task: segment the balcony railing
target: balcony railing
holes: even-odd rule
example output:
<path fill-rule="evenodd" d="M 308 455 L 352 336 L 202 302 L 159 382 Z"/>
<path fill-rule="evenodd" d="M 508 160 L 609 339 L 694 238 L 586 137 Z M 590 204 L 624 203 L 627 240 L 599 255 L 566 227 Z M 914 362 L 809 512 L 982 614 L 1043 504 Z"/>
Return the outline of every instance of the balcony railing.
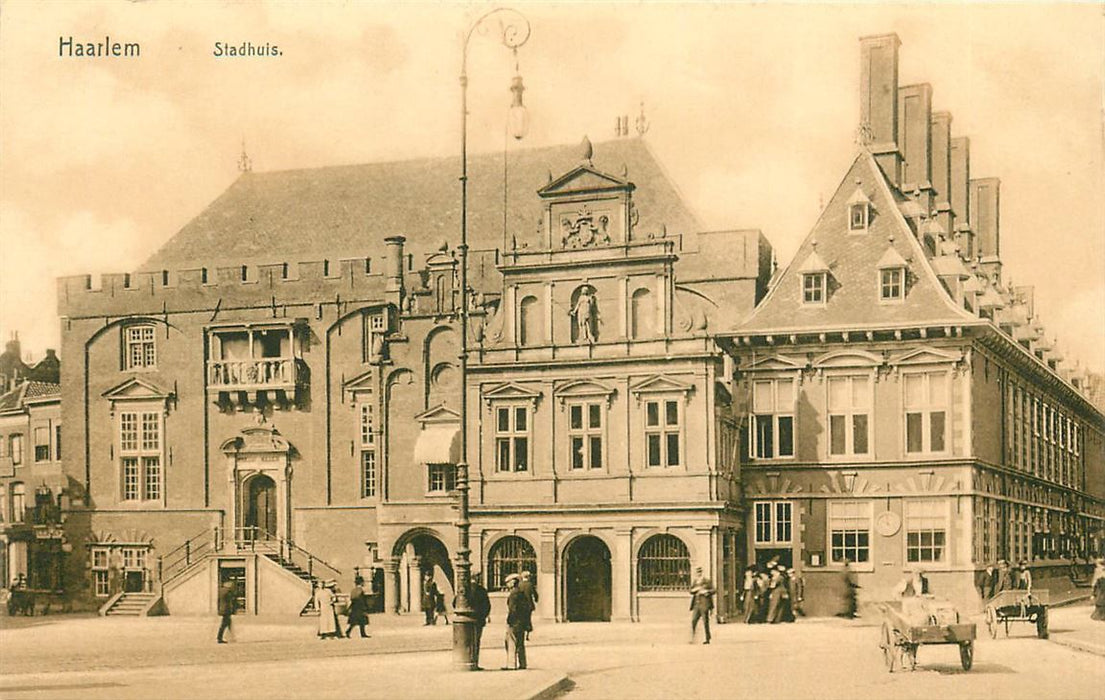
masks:
<path fill-rule="evenodd" d="M 293 387 L 301 383 L 300 368 L 295 358 L 263 358 L 246 360 L 211 360 L 208 364 L 208 384 L 210 388 L 247 390 L 283 387 Z"/>

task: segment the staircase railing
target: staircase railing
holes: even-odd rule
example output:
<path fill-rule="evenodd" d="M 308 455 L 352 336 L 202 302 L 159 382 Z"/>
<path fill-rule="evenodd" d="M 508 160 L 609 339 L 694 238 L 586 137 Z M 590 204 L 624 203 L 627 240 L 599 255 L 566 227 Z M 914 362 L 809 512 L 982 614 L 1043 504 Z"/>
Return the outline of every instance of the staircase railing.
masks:
<path fill-rule="evenodd" d="M 158 558 L 158 579 L 163 586 L 188 570 L 193 564 L 197 563 L 211 554 L 221 550 L 218 528 L 212 530 L 205 530 L 186 541 L 176 548 Z"/>
<path fill-rule="evenodd" d="M 239 552 L 247 551 L 265 554 L 270 556 L 283 566 L 294 566 L 305 572 L 312 581 L 331 578 L 336 579 L 341 576 L 341 571 L 324 560 L 293 543 L 258 527 L 234 527 L 234 543 Z"/>

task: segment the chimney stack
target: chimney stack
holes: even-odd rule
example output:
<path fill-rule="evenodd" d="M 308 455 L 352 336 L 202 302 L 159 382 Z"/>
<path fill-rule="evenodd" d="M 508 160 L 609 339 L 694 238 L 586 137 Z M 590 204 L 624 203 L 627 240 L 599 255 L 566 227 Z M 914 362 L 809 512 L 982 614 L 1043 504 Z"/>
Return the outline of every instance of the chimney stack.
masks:
<path fill-rule="evenodd" d="M 861 124 L 867 129 L 871 142 L 868 147 L 886 176 L 896 188 L 901 184 L 902 156 L 898 148 L 898 49 L 901 42 L 895 33 L 861 38 Z"/>
<path fill-rule="evenodd" d="M 955 233 L 962 254 L 969 260 L 974 260 L 976 256 L 975 237 L 970 225 L 970 171 L 969 157 L 970 153 L 970 143 L 968 137 L 951 138 L 950 145 L 950 203 L 952 211 L 952 219 L 956 222 Z"/>
<path fill-rule="evenodd" d="M 977 252 L 980 257 L 980 264 L 984 273 L 990 276 L 1001 271 L 1000 250 L 999 206 L 1000 180 L 996 178 L 970 179 L 970 227 L 977 238 Z"/>
<path fill-rule="evenodd" d="M 386 265 L 385 269 L 386 281 L 385 291 L 388 301 L 401 308 L 403 293 L 404 261 L 405 263 L 404 248 L 405 238 L 401 234 L 385 238 L 386 250 Z"/>
<path fill-rule="evenodd" d="M 951 171 L 951 144 L 950 129 L 952 117 L 948 112 L 936 112 L 932 114 L 931 125 L 932 164 L 931 165 L 934 208 L 937 213 L 937 219 L 950 238 L 960 243 L 960 254 L 969 263 L 970 259 L 962 248 L 962 243 L 955 235 L 955 220 L 950 201 Z"/>
<path fill-rule="evenodd" d="M 926 215 L 932 212 L 934 203 L 932 195 L 932 153 L 931 130 L 932 113 L 931 109 L 932 95 L 931 85 L 926 84 L 903 86 L 899 90 L 898 115 L 899 119 L 898 132 L 898 141 L 903 158 L 901 190 L 905 192 L 920 190 L 922 195 L 920 204 L 925 208 Z"/>

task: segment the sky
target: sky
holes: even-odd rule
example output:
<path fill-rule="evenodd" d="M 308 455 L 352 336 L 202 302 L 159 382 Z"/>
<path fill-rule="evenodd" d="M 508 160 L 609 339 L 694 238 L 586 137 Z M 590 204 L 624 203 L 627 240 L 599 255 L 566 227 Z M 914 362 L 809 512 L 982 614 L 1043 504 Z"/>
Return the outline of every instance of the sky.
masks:
<path fill-rule="evenodd" d="M 531 36 L 517 54 L 531 121 L 527 147 L 613 138 L 616 116 L 637 117 L 642 101 L 649 126 L 644 137 L 707 229 L 760 228 L 786 264 L 854 158 L 859 111 L 859 36 L 895 32 L 901 37 L 900 83 L 929 82 L 935 109 L 953 113 L 953 135 L 971 137 L 971 176 L 1001 178 L 1001 249 L 1006 278 L 1036 288 L 1037 313 L 1069 358 L 1100 372 L 1105 368 L 1105 12 L 1099 4 L 959 4 L 521 3 L 515 5 L 531 23 Z M 55 1 L 0 0 L 0 339 L 16 331 L 34 360 L 60 343 L 54 279 L 61 275 L 131 271 L 235 181 L 243 140 L 256 172 L 460 153 L 459 76 L 463 31 L 493 5 L 359 2 Z M 491 33 L 473 37 L 469 53 L 470 151 L 500 151 L 514 60 Z M 60 36 L 82 41 L 139 42 L 142 56 L 134 59 L 58 57 Z M 279 46 L 280 57 L 215 58 L 215 43 L 240 44 Z"/>

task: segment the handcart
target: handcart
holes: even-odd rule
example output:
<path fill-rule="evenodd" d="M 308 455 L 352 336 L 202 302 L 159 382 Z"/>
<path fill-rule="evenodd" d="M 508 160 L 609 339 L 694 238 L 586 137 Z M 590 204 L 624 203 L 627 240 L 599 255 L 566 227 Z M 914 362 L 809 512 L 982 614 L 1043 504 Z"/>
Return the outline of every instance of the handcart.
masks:
<path fill-rule="evenodd" d="M 901 601 L 890 601 L 879 604 L 883 611 L 884 619 L 881 629 L 880 645 L 888 671 L 893 673 L 896 663 L 900 669 L 913 670 L 917 663 L 917 651 L 921 645 L 939 644 L 946 645 L 954 644 L 958 646 L 962 668 L 967 672 L 973 666 L 973 643 L 976 637 L 976 625 L 972 623 L 960 623 L 958 611 L 944 600 L 934 613 L 926 614 L 920 606 L 926 601 L 908 598 Z M 908 615 L 903 610 L 903 604 L 911 608 Z M 919 619 L 923 615 L 928 617 L 924 620 Z M 923 596 L 931 600 L 931 596 Z"/>
<path fill-rule="evenodd" d="M 1050 597 L 1048 590 L 1031 590 L 1016 589 L 1000 591 L 986 602 L 985 611 L 986 624 L 991 637 L 996 638 L 1000 627 L 1004 626 L 1005 634 L 1008 638 L 1010 622 L 1030 622 L 1036 625 L 1037 638 L 1048 639 L 1048 608 Z"/>

